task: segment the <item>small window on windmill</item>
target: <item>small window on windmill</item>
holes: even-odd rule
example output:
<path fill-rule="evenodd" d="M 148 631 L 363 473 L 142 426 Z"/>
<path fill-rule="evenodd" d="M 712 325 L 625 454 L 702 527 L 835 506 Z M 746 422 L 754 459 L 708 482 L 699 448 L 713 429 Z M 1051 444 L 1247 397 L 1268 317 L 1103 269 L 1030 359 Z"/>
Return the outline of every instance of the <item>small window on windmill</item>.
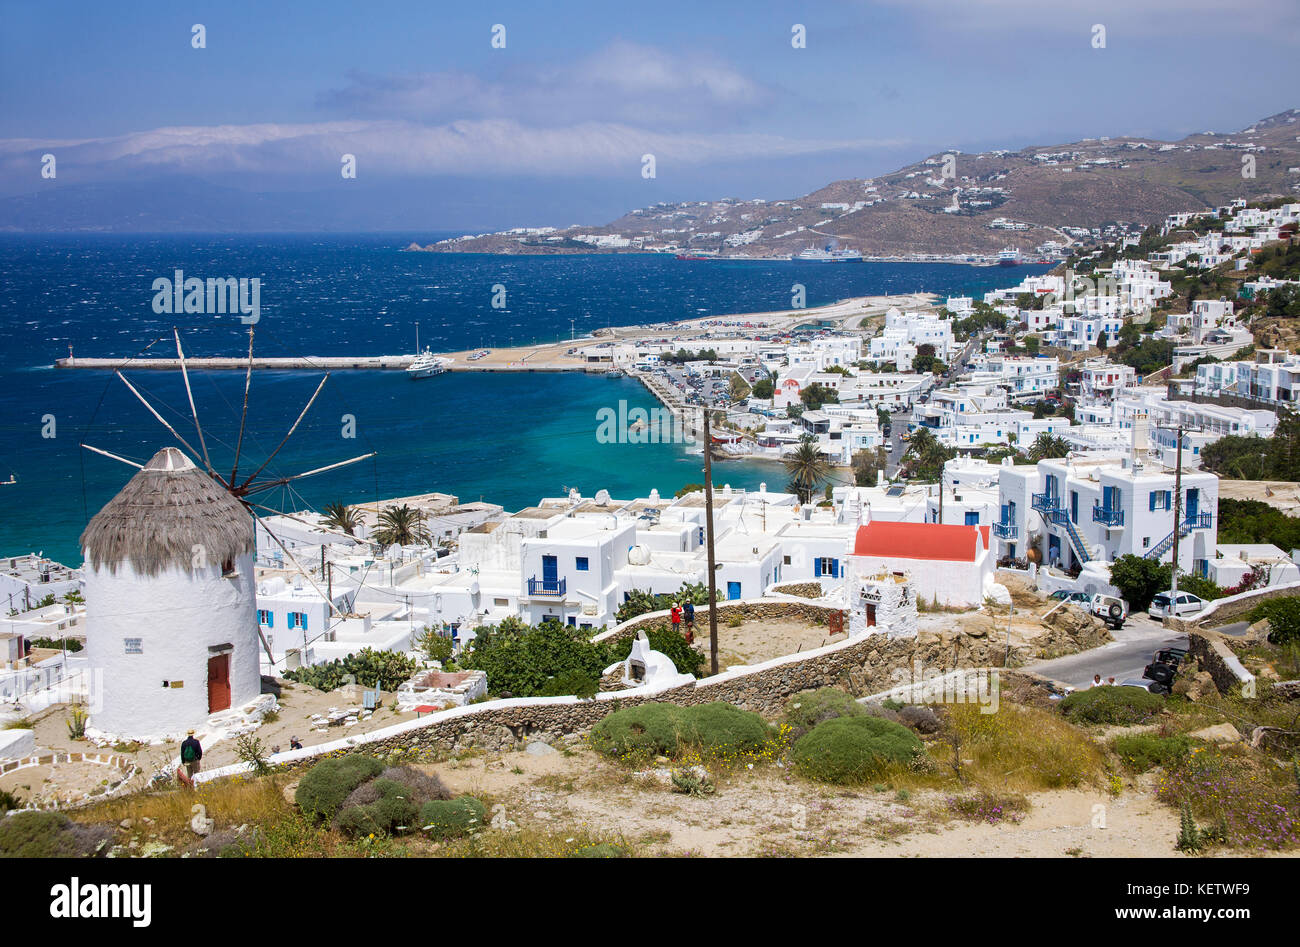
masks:
<path fill-rule="evenodd" d="M 143 638 L 124 638 L 124 652 L 127 654 L 143 654 Z"/>
<path fill-rule="evenodd" d="M 235 569 L 234 559 L 228 558 L 223 560 L 222 569 L 223 578 L 232 578 L 237 577 L 238 574 Z"/>

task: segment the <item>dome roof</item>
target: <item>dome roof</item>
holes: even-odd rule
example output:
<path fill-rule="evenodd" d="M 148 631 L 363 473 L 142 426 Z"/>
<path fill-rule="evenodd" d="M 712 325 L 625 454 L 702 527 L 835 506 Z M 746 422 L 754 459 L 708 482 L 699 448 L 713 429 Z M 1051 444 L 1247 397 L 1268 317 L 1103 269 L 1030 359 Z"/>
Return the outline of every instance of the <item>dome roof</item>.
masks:
<path fill-rule="evenodd" d="M 90 568 L 106 567 L 114 574 L 121 562 L 130 562 L 135 572 L 153 577 L 170 568 L 192 569 L 195 545 L 201 547 L 207 562 L 218 565 L 254 550 L 255 534 L 252 519 L 241 503 L 176 448 L 166 448 L 158 452 L 91 520 L 79 539 Z"/>

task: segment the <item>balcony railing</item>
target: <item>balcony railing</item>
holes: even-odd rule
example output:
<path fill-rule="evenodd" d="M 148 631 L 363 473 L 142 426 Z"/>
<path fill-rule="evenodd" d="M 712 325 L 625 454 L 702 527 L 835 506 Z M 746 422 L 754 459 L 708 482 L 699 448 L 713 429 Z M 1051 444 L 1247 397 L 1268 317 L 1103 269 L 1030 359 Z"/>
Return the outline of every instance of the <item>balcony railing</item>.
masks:
<path fill-rule="evenodd" d="M 1032 494 L 1031 499 L 1031 505 L 1033 509 L 1049 514 L 1053 513 L 1060 512 L 1060 499 L 1058 495 L 1047 492 Z"/>
<path fill-rule="evenodd" d="M 1003 539 L 1016 539 L 1018 532 L 1018 528 L 1016 524 L 1012 523 L 993 523 L 991 532 L 994 536 Z"/>
<path fill-rule="evenodd" d="M 1185 530 L 1192 529 L 1200 529 L 1209 528 L 1212 524 L 1212 514 L 1208 512 L 1197 513 L 1186 517 L 1183 524 Z"/>
<path fill-rule="evenodd" d="M 1099 505 L 1094 505 L 1092 516 L 1093 521 L 1104 524 L 1110 527 L 1119 527 L 1124 525 L 1124 511 L 1120 509 L 1115 509 L 1109 508 Z"/>
<path fill-rule="evenodd" d="M 528 595 L 533 596 L 548 596 L 561 597 L 565 595 L 567 590 L 567 578 L 561 578 L 549 581 L 545 580 L 539 580 L 535 577 L 528 579 Z"/>

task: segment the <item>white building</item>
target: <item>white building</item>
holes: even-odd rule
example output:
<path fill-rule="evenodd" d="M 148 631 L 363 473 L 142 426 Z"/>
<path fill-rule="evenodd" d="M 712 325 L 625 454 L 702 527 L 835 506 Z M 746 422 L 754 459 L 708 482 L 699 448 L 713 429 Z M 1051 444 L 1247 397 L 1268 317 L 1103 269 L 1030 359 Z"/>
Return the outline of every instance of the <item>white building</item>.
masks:
<path fill-rule="evenodd" d="M 974 607 L 980 606 L 993 579 L 994 560 L 990 550 L 988 527 L 957 525 L 898 523 L 874 520 L 857 528 L 852 547 L 853 574 L 860 577 L 884 573 L 897 574 L 909 582 L 920 600 L 945 606 Z"/>

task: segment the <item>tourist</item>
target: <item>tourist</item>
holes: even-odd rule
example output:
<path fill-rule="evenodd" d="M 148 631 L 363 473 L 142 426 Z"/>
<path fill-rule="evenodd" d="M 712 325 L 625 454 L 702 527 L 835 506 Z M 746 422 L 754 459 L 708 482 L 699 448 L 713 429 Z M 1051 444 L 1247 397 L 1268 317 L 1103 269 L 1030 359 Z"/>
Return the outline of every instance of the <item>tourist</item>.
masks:
<path fill-rule="evenodd" d="M 694 635 L 695 609 L 693 603 L 688 600 L 683 607 L 683 616 L 686 627 L 685 637 L 688 644 L 693 643 Z"/>
<path fill-rule="evenodd" d="M 304 747 L 296 736 L 291 736 L 290 741 L 290 750 L 296 750 L 301 749 Z"/>
<path fill-rule="evenodd" d="M 189 729 L 187 737 L 182 743 L 180 749 L 180 757 L 185 769 L 186 775 L 192 780 L 195 774 L 200 771 L 200 763 L 202 756 L 202 750 L 200 742 L 195 738 L 195 729 Z"/>
<path fill-rule="evenodd" d="M 1093 680 L 1090 686 L 1094 688 L 1097 687 L 1104 686 L 1104 683 L 1101 678 L 1100 674 L 1094 674 Z"/>
<path fill-rule="evenodd" d="M 670 611 L 670 619 L 674 632 L 680 632 L 680 628 L 682 617 L 682 610 L 679 603 L 674 602 Z"/>
<path fill-rule="evenodd" d="M 1118 686 L 1115 678 L 1116 677 L 1112 676 L 1107 679 L 1107 686 Z"/>

